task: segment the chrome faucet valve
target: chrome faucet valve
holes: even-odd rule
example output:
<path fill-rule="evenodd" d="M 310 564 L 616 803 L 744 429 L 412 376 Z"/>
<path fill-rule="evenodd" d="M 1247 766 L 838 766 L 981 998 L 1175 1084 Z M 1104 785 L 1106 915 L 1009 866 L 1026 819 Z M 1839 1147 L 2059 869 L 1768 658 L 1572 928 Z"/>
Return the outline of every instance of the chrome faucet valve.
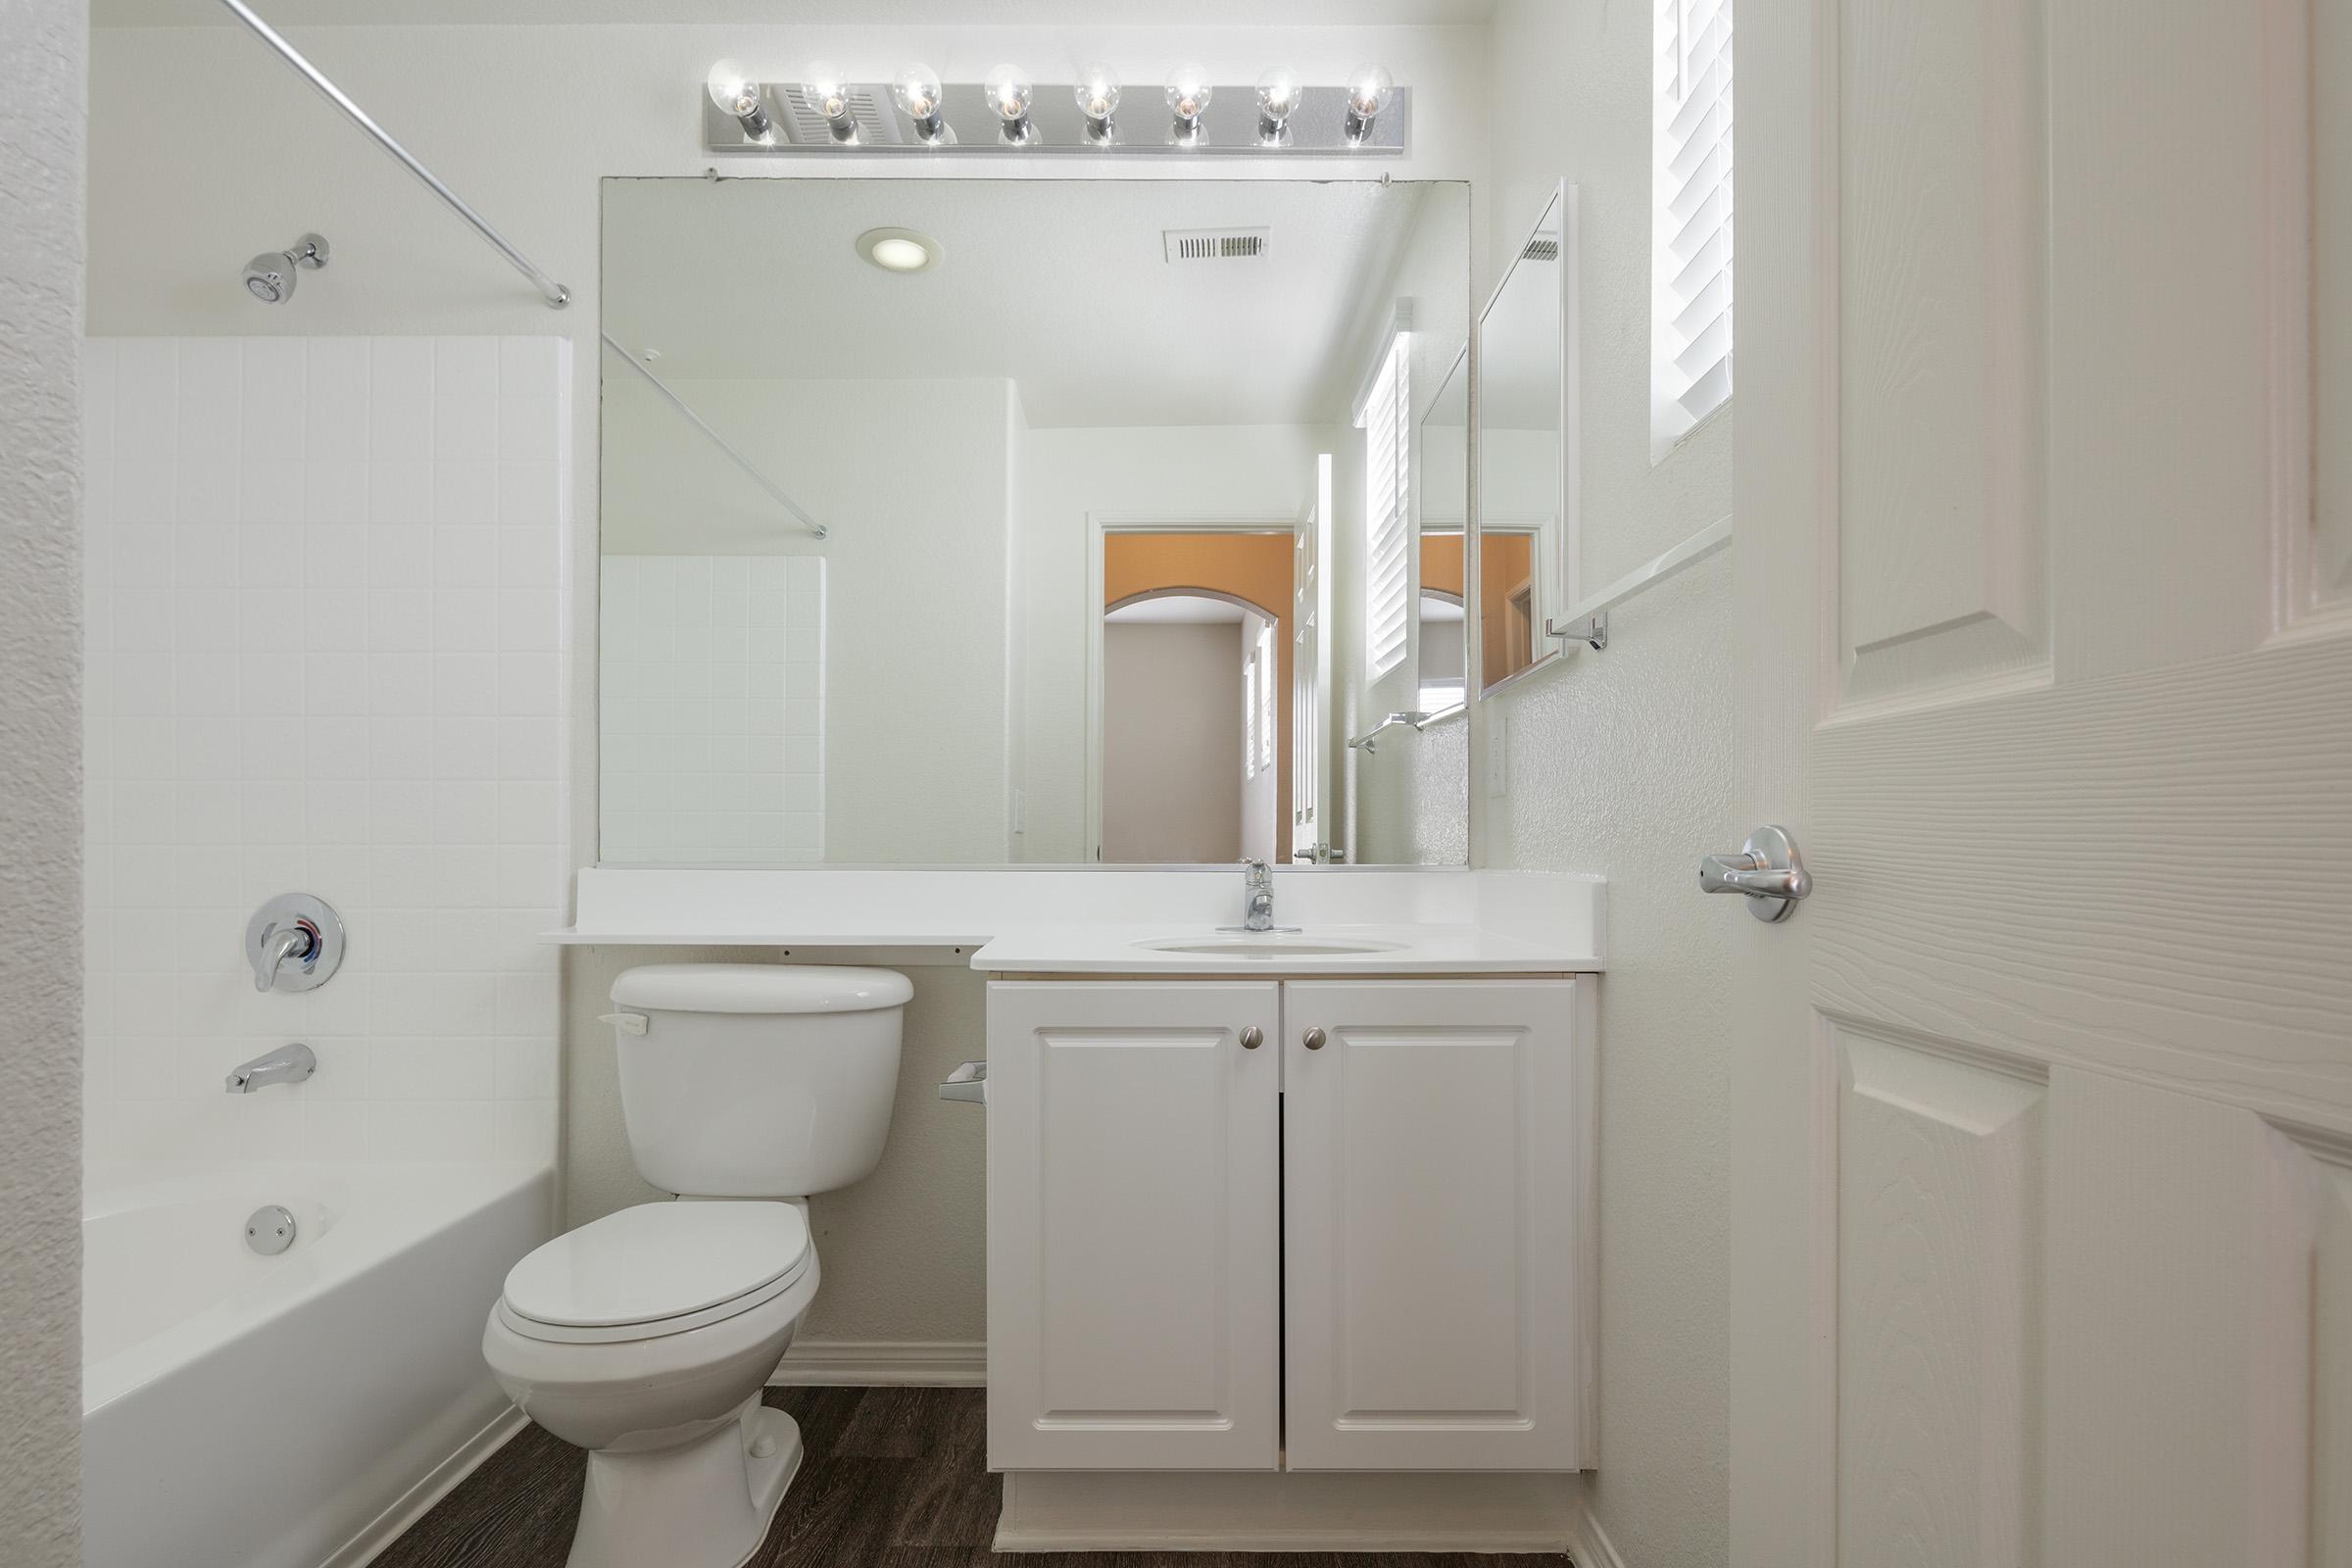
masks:
<path fill-rule="evenodd" d="M 323 984 L 338 968 L 344 955 L 345 941 L 342 923 L 331 906 L 308 894 L 284 894 L 268 901 L 251 918 L 245 936 L 245 950 L 257 992 L 303 992 Z"/>

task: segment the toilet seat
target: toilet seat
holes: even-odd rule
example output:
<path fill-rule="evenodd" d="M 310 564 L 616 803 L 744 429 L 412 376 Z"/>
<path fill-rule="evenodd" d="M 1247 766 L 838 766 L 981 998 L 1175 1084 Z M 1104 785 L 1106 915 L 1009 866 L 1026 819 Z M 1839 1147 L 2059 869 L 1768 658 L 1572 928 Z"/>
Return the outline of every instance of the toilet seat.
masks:
<path fill-rule="evenodd" d="M 782 1295 L 806 1274 L 814 1259 L 805 1217 L 796 1204 L 768 1201 L 702 1203 L 653 1202 L 619 1210 L 541 1246 L 511 1270 L 497 1311 L 507 1327 L 525 1338 L 553 1344 L 591 1344 L 649 1339 L 677 1334 L 739 1315 Z"/>

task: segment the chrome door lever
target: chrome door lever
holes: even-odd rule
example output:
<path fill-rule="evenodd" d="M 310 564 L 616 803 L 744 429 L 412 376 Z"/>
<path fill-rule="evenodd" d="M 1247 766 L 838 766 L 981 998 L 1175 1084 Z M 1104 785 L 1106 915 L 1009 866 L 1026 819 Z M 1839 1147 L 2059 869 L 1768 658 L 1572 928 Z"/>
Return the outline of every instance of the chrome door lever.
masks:
<path fill-rule="evenodd" d="M 1751 834 L 1739 855 L 1709 855 L 1702 858 L 1699 875 L 1702 892 L 1745 895 L 1751 915 L 1768 922 L 1784 920 L 1812 890 L 1812 883 L 1794 844 L 1785 829 L 1767 824 Z"/>

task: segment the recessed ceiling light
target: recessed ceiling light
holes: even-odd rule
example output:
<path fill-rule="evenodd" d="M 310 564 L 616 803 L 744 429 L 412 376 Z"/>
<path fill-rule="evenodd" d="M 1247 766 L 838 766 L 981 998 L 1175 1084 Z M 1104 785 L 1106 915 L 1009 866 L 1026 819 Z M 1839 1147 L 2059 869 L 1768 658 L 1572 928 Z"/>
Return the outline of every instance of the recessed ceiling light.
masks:
<path fill-rule="evenodd" d="M 856 242 L 858 253 L 871 264 L 887 271 L 906 273 L 927 270 L 939 265 L 943 253 L 938 242 L 925 235 L 905 228 L 885 227 L 869 230 L 859 235 Z"/>

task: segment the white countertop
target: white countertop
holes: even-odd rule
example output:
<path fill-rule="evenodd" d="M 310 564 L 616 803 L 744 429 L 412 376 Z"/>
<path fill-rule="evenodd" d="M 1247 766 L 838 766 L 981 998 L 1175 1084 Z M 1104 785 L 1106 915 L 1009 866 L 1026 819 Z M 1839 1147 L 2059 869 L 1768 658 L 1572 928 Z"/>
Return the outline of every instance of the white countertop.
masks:
<path fill-rule="evenodd" d="M 542 938 L 563 945 L 790 947 L 796 949 L 977 948 L 974 969 L 1004 974 L 1461 974 L 1594 972 L 1604 968 L 1605 882 L 1583 874 L 1409 867 L 1279 867 L 1274 870 L 1275 919 L 1305 934 L 1230 954 L 1178 954 L 1138 943 L 1231 941 L 1215 927 L 1240 923 L 1246 882 L 1239 867 L 1132 868 L 1103 866 L 815 867 L 596 867 L 578 873 L 576 921 Z M 1314 939 L 1389 944 L 1371 952 L 1312 955 L 1285 949 Z"/>
<path fill-rule="evenodd" d="M 1494 930 L 1468 924 L 1388 923 L 1315 924 L 1295 933 L 1239 934 L 1211 926 L 1159 922 L 1144 924 L 1044 923 L 1011 927 L 985 944 L 970 960 L 974 970 L 1004 975 L 1285 976 L 1534 974 L 1596 972 L 1604 965 L 1571 928 Z M 1232 950 L 1215 953 L 1169 951 L 1171 946 L 1212 945 Z M 1371 951 L 1315 953 L 1313 947 L 1354 944 Z"/>

